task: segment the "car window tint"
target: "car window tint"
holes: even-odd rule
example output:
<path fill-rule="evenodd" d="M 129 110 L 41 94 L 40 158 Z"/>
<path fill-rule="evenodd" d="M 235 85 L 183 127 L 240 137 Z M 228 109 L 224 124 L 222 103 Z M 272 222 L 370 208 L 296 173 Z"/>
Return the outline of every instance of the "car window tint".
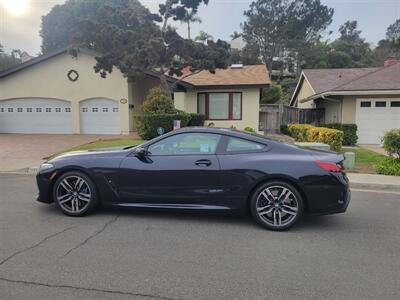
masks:
<path fill-rule="evenodd" d="M 254 142 L 238 138 L 231 138 L 233 137 L 229 138 L 226 151 L 229 152 L 237 152 L 250 151 L 254 151 L 261 150 L 265 148 L 265 145 L 264 145 Z"/>
<path fill-rule="evenodd" d="M 200 154 L 214 154 L 216 151 L 221 136 L 216 134 L 198 133 L 188 133 L 186 134 L 180 134 L 166 138 L 149 146 L 148 151 L 153 155 L 177 155 Z"/>

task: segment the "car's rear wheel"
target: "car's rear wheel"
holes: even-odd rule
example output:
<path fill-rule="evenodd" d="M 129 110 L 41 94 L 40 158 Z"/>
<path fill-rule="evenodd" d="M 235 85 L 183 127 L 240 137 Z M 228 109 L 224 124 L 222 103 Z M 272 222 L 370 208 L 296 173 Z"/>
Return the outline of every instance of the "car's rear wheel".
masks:
<path fill-rule="evenodd" d="M 93 211 L 98 206 L 98 201 L 95 187 L 91 179 L 86 175 L 80 172 L 74 171 L 72 172 L 68 172 L 60 176 L 55 183 L 53 191 L 53 197 L 56 204 L 64 214 L 71 216 L 83 216 Z"/>
<path fill-rule="evenodd" d="M 297 220 L 302 216 L 303 210 L 303 201 L 299 191 L 291 185 L 285 182 L 279 181 L 273 181 L 262 185 L 256 190 L 252 196 L 250 204 L 251 213 L 256 221 L 267 229 L 279 231 L 287 229 L 294 225 Z"/>

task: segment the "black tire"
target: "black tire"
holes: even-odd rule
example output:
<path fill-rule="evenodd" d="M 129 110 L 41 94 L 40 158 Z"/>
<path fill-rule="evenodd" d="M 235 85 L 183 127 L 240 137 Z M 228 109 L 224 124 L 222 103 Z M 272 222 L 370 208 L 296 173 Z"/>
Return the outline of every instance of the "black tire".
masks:
<path fill-rule="evenodd" d="M 295 224 L 301 217 L 303 213 L 304 207 L 303 199 L 297 189 L 291 185 L 283 181 L 273 181 L 263 184 L 257 188 L 253 194 L 250 201 L 250 208 L 253 218 L 261 225 L 269 230 L 278 231 L 286 230 Z M 279 192 L 283 193 L 286 188 L 286 192 L 280 197 Z M 286 201 L 279 200 L 282 196 Z M 271 201 L 272 196 L 274 196 L 273 201 Z M 268 197 L 263 196 L 267 193 Z M 272 195 L 271 197 L 268 193 Z"/>
<path fill-rule="evenodd" d="M 76 217 L 79 217 L 87 215 L 93 212 L 97 208 L 99 203 L 96 188 L 92 180 L 85 174 L 81 172 L 77 171 L 71 171 L 61 175 L 56 181 L 53 188 L 53 198 L 56 205 L 65 215 Z M 78 180 L 78 178 L 84 181 L 80 189 L 81 193 L 76 189 L 76 181 L 74 187 L 74 179 Z M 65 179 L 69 183 L 71 188 L 74 188 L 73 192 L 70 193 L 65 187 Z M 65 203 L 58 197 L 67 197 L 62 199 L 69 199 L 68 195 L 70 195 L 74 200 Z M 75 208 L 79 207 L 80 203 L 82 206 L 81 210 Z M 64 191 L 65 195 L 61 195 Z M 89 193 L 90 197 L 87 196 Z"/>

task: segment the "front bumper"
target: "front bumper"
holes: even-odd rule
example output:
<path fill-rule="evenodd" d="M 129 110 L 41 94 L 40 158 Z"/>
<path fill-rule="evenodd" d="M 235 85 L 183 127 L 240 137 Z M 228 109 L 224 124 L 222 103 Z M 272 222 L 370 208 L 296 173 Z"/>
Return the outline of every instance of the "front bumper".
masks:
<path fill-rule="evenodd" d="M 36 200 L 43 203 L 52 203 L 53 201 L 52 192 L 52 182 L 49 178 L 50 175 L 52 175 L 48 172 L 40 174 L 42 173 L 37 174 L 36 179 L 39 192 Z"/>

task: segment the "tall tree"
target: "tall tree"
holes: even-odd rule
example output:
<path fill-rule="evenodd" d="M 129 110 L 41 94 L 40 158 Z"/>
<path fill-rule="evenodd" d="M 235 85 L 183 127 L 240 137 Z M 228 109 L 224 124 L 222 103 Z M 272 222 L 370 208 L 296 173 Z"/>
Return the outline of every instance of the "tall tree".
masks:
<path fill-rule="evenodd" d="M 319 38 L 321 34 L 331 22 L 334 11 L 326 6 L 321 4 L 320 0 L 257 0 L 251 3 L 249 10 L 244 13 L 247 18 L 243 25 L 243 31 L 246 42 L 251 42 L 258 45 L 261 56 L 271 75 L 273 60 L 280 56 L 286 56 L 290 53 L 294 56 L 297 68 L 299 71 L 304 59 L 305 49 Z M 283 57 L 284 61 L 289 58 Z"/>
<path fill-rule="evenodd" d="M 299 0 L 290 2 L 287 11 L 288 25 L 286 46 L 294 57 L 295 64 L 297 73 L 299 74 L 301 70 L 301 66 L 304 62 L 304 56 L 309 46 L 319 40 L 322 32 L 331 24 L 334 11 L 333 9 L 321 4 L 321 0 Z"/>
<path fill-rule="evenodd" d="M 234 31 L 230 36 L 231 39 L 233 40 L 238 38 L 242 36 L 242 33 L 240 33 L 236 31 Z"/>
<path fill-rule="evenodd" d="M 272 65 L 274 58 L 281 55 L 285 45 L 285 37 L 288 23 L 286 10 L 287 8 L 287 0 L 258 0 L 252 2 L 248 10 L 244 12 L 246 20 L 243 24 L 243 36 L 246 43 L 250 43 L 258 46 L 260 55 L 269 72 L 270 77 L 272 73 Z"/>
<path fill-rule="evenodd" d="M 386 34 L 386 38 L 387 40 L 391 40 L 400 39 L 400 19 L 397 19 L 396 21 L 387 28 Z"/>
<path fill-rule="evenodd" d="M 197 43 L 179 36 L 175 29 L 169 26 L 169 20 L 181 21 L 188 11 L 196 12 L 201 4 L 207 4 L 209 0 L 167 0 L 159 6 L 159 14 L 152 14 L 136 0 L 104 0 L 100 1 L 68 0 L 65 4 L 57 6 L 47 15 L 43 18 L 41 34 L 43 38 L 42 51 L 46 52 L 72 43 L 94 49 L 103 54 L 95 59 L 98 59 L 94 70 L 104 77 L 116 67 L 126 76 L 134 77 L 146 70 L 151 70 L 159 74 L 162 86 L 168 94 L 172 93 L 173 85 L 168 84 L 167 74 L 181 76 L 183 68 L 189 66 L 192 73 L 202 70 L 208 70 L 213 73 L 216 68 L 226 68 L 229 55 L 229 44 L 220 40 L 214 41 L 207 41 L 207 44 Z M 161 23 L 160 27 L 156 22 Z"/>
<path fill-rule="evenodd" d="M 191 39 L 191 24 L 194 23 L 201 23 L 202 21 L 200 17 L 199 18 L 196 11 L 190 10 L 185 13 L 185 15 L 181 21 L 181 23 L 185 23 L 187 26 L 188 35 L 188 39 Z"/>
<path fill-rule="evenodd" d="M 18 50 L 12 50 L 11 53 L 6 53 L 2 44 L 0 42 L 0 71 L 11 67 L 21 63 L 19 56 L 20 51 Z"/>

